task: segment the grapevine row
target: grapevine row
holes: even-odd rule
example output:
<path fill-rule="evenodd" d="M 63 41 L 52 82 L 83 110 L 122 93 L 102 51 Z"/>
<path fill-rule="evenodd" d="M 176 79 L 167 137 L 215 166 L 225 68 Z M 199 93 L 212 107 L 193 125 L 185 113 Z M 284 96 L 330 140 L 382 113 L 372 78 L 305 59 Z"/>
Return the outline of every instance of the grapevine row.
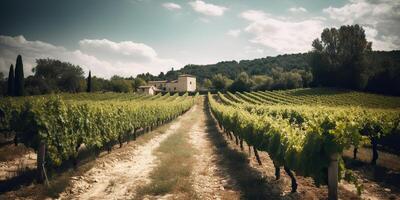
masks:
<path fill-rule="evenodd" d="M 89 149 L 98 149 L 104 147 L 110 148 L 112 144 L 119 142 L 121 144 L 129 138 L 133 136 L 135 138 L 138 129 L 156 126 L 171 120 L 185 112 L 193 105 L 196 98 L 185 95 L 181 97 L 176 96 L 168 97 L 156 97 L 152 100 L 131 101 L 109 100 L 85 102 L 77 101 L 67 101 L 60 98 L 62 97 L 32 98 L 21 104 L 8 104 L 15 105 L 8 108 L 11 115 L 9 125 L 9 129 L 16 132 L 19 142 L 23 143 L 27 146 L 38 150 L 41 145 L 46 146 L 46 167 L 60 166 L 64 161 L 76 159 L 78 152 L 78 148 L 83 144 Z"/>

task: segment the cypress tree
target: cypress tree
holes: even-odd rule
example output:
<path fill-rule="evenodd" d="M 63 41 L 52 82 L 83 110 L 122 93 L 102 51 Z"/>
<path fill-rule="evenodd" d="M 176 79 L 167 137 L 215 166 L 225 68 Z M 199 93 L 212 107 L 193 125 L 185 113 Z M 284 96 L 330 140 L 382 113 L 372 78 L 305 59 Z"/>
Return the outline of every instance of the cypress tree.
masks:
<path fill-rule="evenodd" d="M 91 76 L 91 71 L 89 71 L 89 74 L 87 80 L 87 91 L 88 93 L 92 92 Z"/>
<path fill-rule="evenodd" d="M 16 62 L 15 73 L 15 85 L 14 83 L 15 91 L 15 96 L 23 96 L 24 92 L 24 81 L 23 64 L 21 55 L 18 55 Z"/>
<path fill-rule="evenodd" d="M 11 64 L 9 71 L 8 82 L 7 95 L 10 96 L 14 96 L 14 90 L 15 92 L 14 83 L 14 66 Z"/>

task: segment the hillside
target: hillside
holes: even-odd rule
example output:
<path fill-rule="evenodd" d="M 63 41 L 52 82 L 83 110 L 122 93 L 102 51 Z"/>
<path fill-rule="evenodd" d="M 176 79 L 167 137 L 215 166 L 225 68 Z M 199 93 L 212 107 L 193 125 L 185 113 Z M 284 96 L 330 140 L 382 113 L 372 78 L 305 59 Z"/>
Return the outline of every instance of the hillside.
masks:
<path fill-rule="evenodd" d="M 187 65 L 181 69 L 174 71 L 168 71 L 165 75 L 165 79 L 175 79 L 178 74 L 188 74 L 195 75 L 198 79 L 199 82 L 206 78 L 210 79 L 214 75 L 220 73 L 224 75 L 233 80 L 237 77 L 239 73 L 244 71 L 250 75 L 270 75 L 273 68 L 277 68 L 279 67 L 286 71 L 289 71 L 295 69 L 305 70 L 309 70 L 308 63 L 309 57 L 309 53 L 301 53 L 299 54 L 289 54 L 274 56 L 268 56 L 268 57 L 250 60 L 232 61 L 225 61 L 219 62 L 215 64 L 203 65 L 199 65 L 191 64 Z"/>
<path fill-rule="evenodd" d="M 300 53 L 298 54 L 287 54 L 275 56 L 269 56 L 262 58 L 250 60 L 232 61 L 223 61 L 215 64 L 203 65 L 189 64 L 178 70 L 173 71 L 171 70 L 164 75 L 163 73 L 156 78 L 161 79 L 166 79 L 171 80 L 176 79 L 178 74 L 188 74 L 195 75 L 200 83 L 206 78 L 210 79 L 214 75 L 220 73 L 233 80 L 237 77 L 239 73 L 244 71 L 250 75 L 271 75 L 272 69 L 277 68 L 281 68 L 285 71 L 289 71 L 294 69 L 310 71 L 311 70 L 309 66 L 310 54 L 308 53 Z M 371 66 L 370 69 L 371 73 L 381 72 L 387 70 L 391 71 L 400 69 L 400 50 L 394 51 L 373 51 L 370 57 Z"/>

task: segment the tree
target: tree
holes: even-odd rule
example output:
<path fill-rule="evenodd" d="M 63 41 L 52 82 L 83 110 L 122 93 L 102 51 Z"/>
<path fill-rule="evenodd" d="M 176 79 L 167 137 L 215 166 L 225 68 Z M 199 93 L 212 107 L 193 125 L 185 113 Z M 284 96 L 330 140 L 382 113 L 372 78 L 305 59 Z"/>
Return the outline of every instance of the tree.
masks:
<path fill-rule="evenodd" d="M 140 78 L 146 81 L 156 80 L 160 80 L 159 79 L 158 77 L 153 75 L 149 73 L 141 73 L 143 74 L 139 74 L 135 77 L 138 78 Z"/>
<path fill-rule="evenodd" d="M 133 90 L 133 85 L 131 80 L 128 80 L 120 76 L 116 75 L 115 75 L 111 77 L 110 82 L 111 86 L 111 90 L 115 92 L 123 92 L 127 93 L 128 92 L 132 92 Z"/>
<path fill-rule="evenodd" d="M 17 96 L 23 96 L 24 94 L 24 79 L 23 64 L 21 55 L 18 55 L 16 62 L 15 75 L 15 77 L 14 82 L 15 80 L 14 87 L 14 91 L 15 89 L 14 95 Z"/>
<path fill-rule="evenodd" d="M 297 72 L 301 75 L 303 84 L 302 88 L 303 87 L 310 87 L 310 85 L 313 79 L 313 76 L 311 72 L 309 71 L 304 70 L 300 70 Z"/>
<path fill-rule="evenodd" d="M 110 83 L 110 81 L 103 78 L 99 78 L 95 76 L 94 76 L 90 79 L 92 79 L 92 91 L 112 91 L 111 81 Z"/>
<path fill-rule="evenodd" d="M 350 26 L 342 26 L 338 29 L 334 28 L 328 29 L 324 29 L 321 35 L 321 40 L 315 39 L 312 44 L 313 48 L 311 64 L 313 75 L 316 85 L 343 87 L 353 89 L 363 89 L 366 87 L 368 79 L 370 75 L 367 69 L 368 65 L 367 54 L 371 52 L 372 43 L 367 41 L 364 30 L 360 25 L 352 25 Z"/>
<path fill-rule="evenodd" d="M 165 79 L 165 75 L 164 72 L 160 72 L 160 75 L 159 73 L 158 77 L 160 80 L 164 80 Z"/>
<path fill-rule="evenodd" d="M 89 93 L 92 92 L 92 82 L 91 75 L 91 71 L 89 71 L 89 74 L 87 80 L 87 90 L 85 90 Z"/>
<path fill-rule="evenodd" d="M 81 67 L 72 64 L 67 62 L 63 62 L 58 60 L 52 59 L 38 59 L 36 61 L 37 65 L 33 70 L 35 78 L 44 80 L 50 90 L 54 92 L 62 91 L 63 92 L 76 92 L 85 91 L 85 87 L 80 82 L 85 80 L 83 71 Z"/>
<path fill-rule="evenodd" d="M 255 84 L 252 89 L 256 91 L 261 90 L 271 90 L 273 86 L 274 80 L 273 81 L 272 77 L 265 75 L 257 75 L 252 77 L 252 80 L 254 83 Z"/>
<path fill-rule="evenodd" d="M 141 78 L 137 77 L 138 78 L 134 79 L 133 87 L 135 91 L 141 86 L 142 86 L 146 85 L 146 81 Z"/>
<path fill-rule="evenodd" d="M 37 95 L 51 93 L 52 91 L 49 84 L 45 81 L 47 80 L 36 78 L 35 76 L 31 75 L 32 76 L 28 76 L 25 80 L 25 84 L 26 86 L 25 91 L 26 95 Z"/>
<path fill-rule="evenodd" d="M 225 76 L 221 74 L 215 74 L 212 79 L 212 83 L 216 90 L 222 91 L 229 87 L 232 83 L 233 81 Z"/>
<path fill-rule="evenodd" d="M 15 92 L 15 87 L 14 87 L 15 82 L 14 77 L 14 68 L 12 64 L 11 65 L 9 71 L 8 81 L 7 94 L 9 96 L 14 96 Z"/>
<path fill-rule="evenodd" d="M 230 85 L 229 90 L 232 91 L 244 92 L 245 91 L 250 91 L 251 87 L 253 86 L 253 82 L 252 81 L 246 72 L 241 72 L 243 73 L 240 73 L 237 79 Z"/>
<path fill-rule="evenodd" d="M 206 79 L 203 80 L 203 84 L 204 88 L 209 90 L 209 89 L 213 87 L 212 81 L 211 80 L 206 78 Z"/>

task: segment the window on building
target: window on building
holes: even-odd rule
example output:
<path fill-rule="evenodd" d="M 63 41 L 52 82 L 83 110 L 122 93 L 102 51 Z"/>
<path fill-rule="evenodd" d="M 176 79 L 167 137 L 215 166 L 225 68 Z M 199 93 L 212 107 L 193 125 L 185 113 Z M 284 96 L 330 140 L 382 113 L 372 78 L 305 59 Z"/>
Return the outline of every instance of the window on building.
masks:
<path fill-rule="evenodd" d="M 190 86 L 192 84 L 191 80 L 190 82 Z"/>
<path fill-rule="evenodd" d="M 176 87 L 174 87 L 174 92 L 176 89 Z"/>

